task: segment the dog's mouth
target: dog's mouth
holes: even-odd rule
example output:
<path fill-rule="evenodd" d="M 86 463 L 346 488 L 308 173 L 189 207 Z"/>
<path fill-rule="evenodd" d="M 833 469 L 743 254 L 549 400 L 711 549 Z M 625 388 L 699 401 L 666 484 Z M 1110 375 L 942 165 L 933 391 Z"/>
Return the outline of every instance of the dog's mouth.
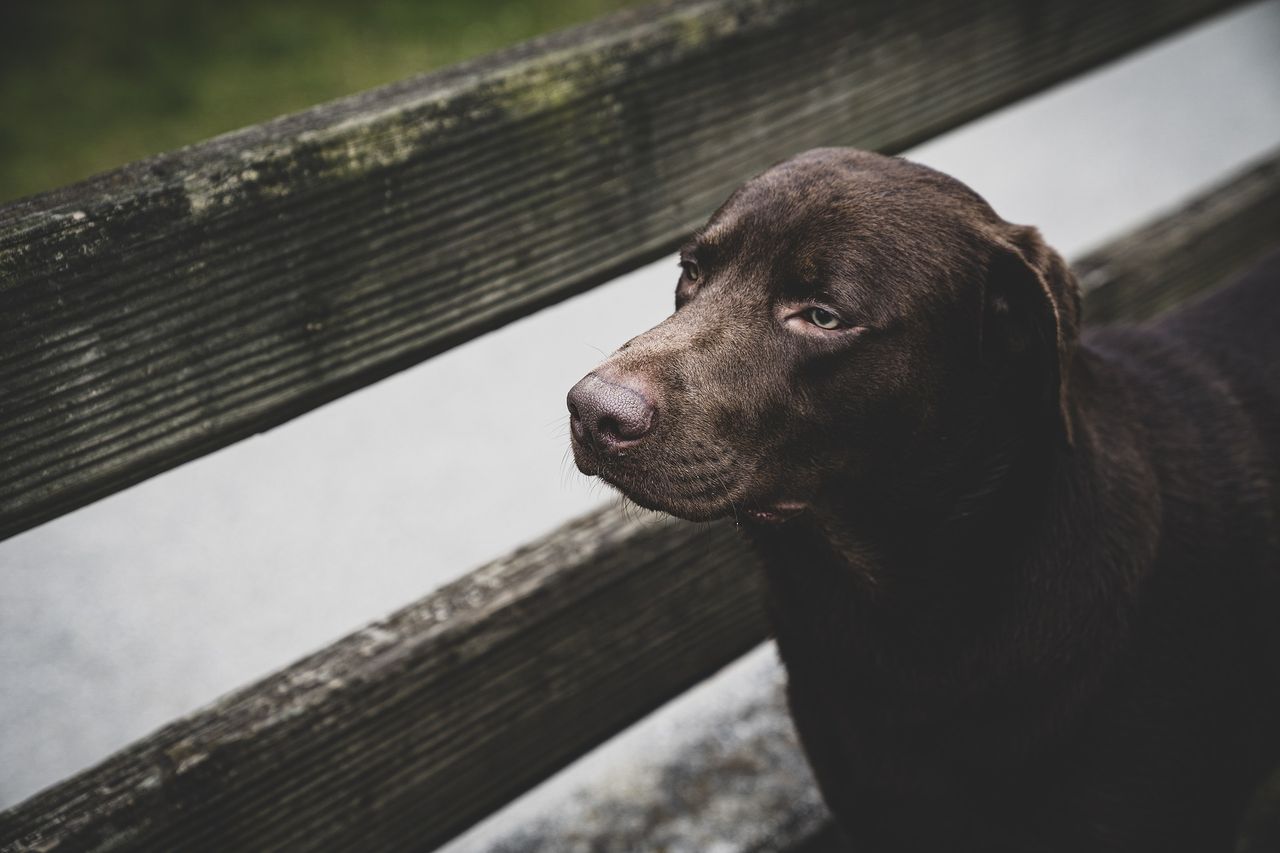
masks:
<path fill-rule="evenodd" d="M 639 450 L 602 453 L 573 437 L 572 447 L 576 465 L 583 474 L 598 477 L 640 507 L 697 522 L 726 518 L 770 525 L 785 523 L 807 510 L 807 503 L 798 499 L 756 494 L 748 479 L 734 473 L 754 470 L 755 466 L 738 464 L 725 450 L 694 452 L 687 457 L 655 461 L 641 461 Z"/>
<path fill-rule="evenodd" d="M 627 459 L 605 458 L 575 452 L 579 470 L 586 474 L 598 477 L 615 489 L 631 502 L 645 509 L 664 513 L 691 521 L 709 521 L 732 514 L 735 502 L 730 490 L 712 477 L 701 480 L 694 478 L 685 479 L 674 477 L 662 471 L 630 464 Z"/>

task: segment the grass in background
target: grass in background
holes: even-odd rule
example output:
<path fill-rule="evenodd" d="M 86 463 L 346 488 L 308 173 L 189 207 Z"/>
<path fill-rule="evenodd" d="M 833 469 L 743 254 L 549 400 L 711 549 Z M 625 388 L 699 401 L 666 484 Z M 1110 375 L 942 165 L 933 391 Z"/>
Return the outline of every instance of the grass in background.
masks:
<path fill-rule="evenodd" d="M 361 4 L 333 0 L 223 0 L 219 4 L 159 0 L 11 0 L 0 8 L 0 203 L 66 184 L 136 159 L 484 53 L 636 3 L 631 0 L 372 0 Z"/>

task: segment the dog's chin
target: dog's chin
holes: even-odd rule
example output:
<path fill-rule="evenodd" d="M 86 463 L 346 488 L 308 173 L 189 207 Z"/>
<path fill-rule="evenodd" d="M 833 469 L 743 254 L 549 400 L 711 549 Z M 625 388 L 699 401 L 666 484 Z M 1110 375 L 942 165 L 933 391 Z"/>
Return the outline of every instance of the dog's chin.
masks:
<path fill-rule="evenodd" d="M 800 502 L 784 501 L 761 505 L 715 504 L 665 499 L 655 500 L 614 486 L 626 499 L 645 509 L 660 512 L 693 522 L 708 522 L 723 518 L 733 518 L 735 522 L 771 526 L 782 525 L 805 512 L 808 506 Z"/>
<path fill-rule="evenodd" d="M 690 501 L 673 500 L 663 498 L 655 499 L 626 490 L 615 485 L 619 492 L 629 501 L 645 509 L 670 515 L 690 522 L 707 522 L 730 516 L 732 512 L 732 506 L 722 506 Z"/>
<path fill-rule="evenodd" d="M 644 509 L 669 515 L 691 522 L 706 522 L 733 515 L 733 506 L 728 503 L 712 503 L 703 501 L 684 499 L 677 496 L 665 495 L 655 495 L 633 485 L 607 471 L 600 471 L 595 474 L 616 490 L 628 501 Z"/>
<path fill-rule="evenodd" d="M 700 496 L 681 495 L 678 488 L 666 488 L 670 483 L 656 482 L 653 474 L 625 465 L 613 464 L 573 441 L 574 462 L 581 473 L 599 478 L 616 490 L 626 499 L 640 508 L 669 515 L 692 522 L 706 522 L 732 517 L 735 521 L 769 525 L 783 524 L 805 511 L 808 507 L 804 502 L 793 500 L 768 499 L 754 499 L 733 494 L 738 490 L 727 487 L 722 497 L 710 499 Z"/>
<path fill-rule="evenodd" d="M 708 522 L 730 517 L 737 522 L 747 522 L 765 525 L 780 525 L 798 516 L 808 508 L 805 503 L 798 501 L 743 502 L 727 501 L 712 502 L 689 499 L 671 495 L 654 495 L 630 485 L 606 471 L 601 471 L 596 474 L 630 502 L 644 509 L 662 513 L 693 522 Z"/>

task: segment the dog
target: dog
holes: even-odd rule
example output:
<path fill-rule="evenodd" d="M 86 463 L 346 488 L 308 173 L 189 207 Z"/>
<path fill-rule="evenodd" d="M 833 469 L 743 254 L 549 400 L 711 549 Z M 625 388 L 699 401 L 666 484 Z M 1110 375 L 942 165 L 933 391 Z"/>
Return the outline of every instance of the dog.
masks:
<path fill-rule="evenodd" d="M 849 149 L 817 149 L 780 163 L 740 187 L 682 250 L 674 315 L 623 346 L 568 394 L 573 455 L 582 473 L 600 476 L 636 504 L 698 522 L 732 515 L 763 559 L 771 618 L 798 736 L 847 847 L 859 853 L 1082 853 L 1086 851 L 1229 851 L 1248 795 L 1280 757 L 1280 254 L 1242 281 L 1147 325 L 1081 330 L 1081 293 L 1070 269 L 1033 228 L 1005 223 L 977 193 L 948 176 L 902 159 Z"/>

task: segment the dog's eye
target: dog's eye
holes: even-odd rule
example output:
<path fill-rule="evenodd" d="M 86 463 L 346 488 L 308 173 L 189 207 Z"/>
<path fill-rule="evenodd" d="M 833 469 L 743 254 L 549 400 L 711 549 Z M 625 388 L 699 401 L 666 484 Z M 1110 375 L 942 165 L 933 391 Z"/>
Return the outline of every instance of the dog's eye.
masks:
<path fill-rule="evenodd" d="M 683 271 L 683 275 L 689 282 L 697 282 L 701 277 L 701 271 L 697 262 L 690 259 L 685 259 L 680 262 Z"/>
<path fill-rule="evenodd" d="M 818 327 L 825 330 L 835 330 L 843 325 L 839 317 L 832 313 L 820 307 L 811 307 L 805 313 L 805 317 L 809 322 Z"/>

